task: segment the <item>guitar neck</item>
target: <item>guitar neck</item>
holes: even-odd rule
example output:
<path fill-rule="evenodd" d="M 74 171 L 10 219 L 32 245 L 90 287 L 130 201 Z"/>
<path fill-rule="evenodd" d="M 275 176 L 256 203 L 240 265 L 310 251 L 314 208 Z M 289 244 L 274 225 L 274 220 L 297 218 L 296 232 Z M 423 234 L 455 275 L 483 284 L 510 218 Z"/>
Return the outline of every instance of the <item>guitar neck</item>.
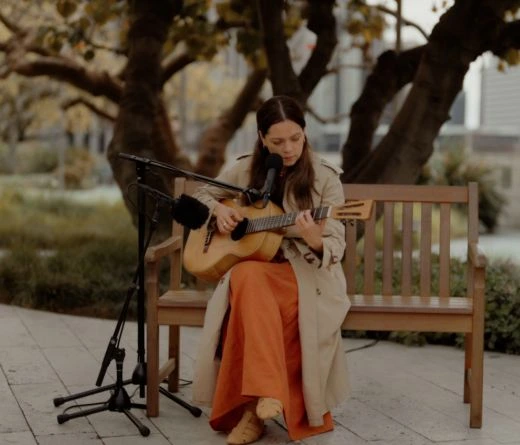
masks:
<path fill-rule="evenodd" d="M 247 227 L 245 233 L 247 234 L 271 230 L 288 226 L 293 225 L 297 216 L 301 212 L 292 212 L 281 215 L 255 218 L 248 220 Z M 328 207 L 322 207 L 311 209 L 311 215 L 314 220 L 320 220 L 329 217 L 331 208 L 327 206 Z"/>

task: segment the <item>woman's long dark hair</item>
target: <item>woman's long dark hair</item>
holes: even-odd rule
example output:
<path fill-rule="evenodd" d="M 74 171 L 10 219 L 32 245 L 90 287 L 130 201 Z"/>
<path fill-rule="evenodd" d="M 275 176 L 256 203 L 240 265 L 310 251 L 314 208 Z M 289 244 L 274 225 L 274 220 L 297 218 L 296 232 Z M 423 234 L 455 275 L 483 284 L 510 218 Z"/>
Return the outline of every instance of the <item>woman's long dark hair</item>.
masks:
<path fill-rule="evenodd" d="M 294 166 L 287 169 L 286 174 L 286 187 L 289 192 L 289 197 L 294 196 L 295 204 L 301 209 L 307 209 L 312 207 L 311 191 L 314 185 L 315 173 L 311 160 L 311 152 L 306 136 L 301 156 Z M 288 120 L 295 122 L 304 130 L 306 125 L 303 112 L 297 101 L 287 96 L 280 95 L 272 97 L 263 103 L 256 113 L 257 128 L 264 138 L 272 125 Z M 262 188 L 266 175 L 265 161 L 270 152 L 263 145 L 259 136 L 256 143 L 252 161 L 250 181 L 250 186 L 258 190 Z"/>

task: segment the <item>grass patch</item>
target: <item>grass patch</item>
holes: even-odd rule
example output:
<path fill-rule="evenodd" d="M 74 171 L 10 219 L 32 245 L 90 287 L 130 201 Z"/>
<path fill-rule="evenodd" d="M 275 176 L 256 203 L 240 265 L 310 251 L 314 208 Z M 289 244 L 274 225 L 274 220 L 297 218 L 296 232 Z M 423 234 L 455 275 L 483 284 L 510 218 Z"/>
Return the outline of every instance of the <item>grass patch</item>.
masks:
<path fill-rule="evenodd" d="M 127 243 L 136 243 L 136 230 L 132 224 L 130 215 L 122 202 L 112 203 L 77 203 L 65 198 L 31 196 L 12 189 L 7 189 L 1 193 L 0 208 L 0 248 L 15 249 L 22 245 L 43 249 L 59 249 L 72 246 L 80 246 L 88 242 Z"/>

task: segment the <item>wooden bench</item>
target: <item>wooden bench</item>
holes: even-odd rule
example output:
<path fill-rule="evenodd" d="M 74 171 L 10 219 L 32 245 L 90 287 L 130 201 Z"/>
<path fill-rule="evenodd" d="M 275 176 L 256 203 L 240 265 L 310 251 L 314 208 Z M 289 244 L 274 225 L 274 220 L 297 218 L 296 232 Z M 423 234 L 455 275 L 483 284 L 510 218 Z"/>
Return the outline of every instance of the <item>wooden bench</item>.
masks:
<path fill-rule="evenodd" d="M 407 331 L 465 333 L 465 354 L 463 380 L 463 401 L 470 404 L 470 427 L 480 428 L 482 423 L 483 361 L 483 342 L 485 299 L 485 272 L 486 260 L 478 245 L 478 190 L 476 182 L 465 186 L 364 185 L 344 184 L 345 196 L 351 199 L 374 199 L 377 210 L 368 221 L 352 221 L 346 224 L 346 252 L 343 262 L 347 283 L 347 293 L 353 305 L 343 324 L 344 330 Z M 168 378 L 168 389 L 173 392 L 178 390 L 180 343 L 180 326 L 202 326 L 207 302 L 212 290 L 196 289 L 183 289 L 181 285 L 183 227 L 174 222 L 172 237 L 159 245 L 150 247 L 146 255 L 147 329 L 147 416 L 157 416 L 159 409 L 158 384 Z M 467 297 L 452 297 L 450 293 L 450 241 L 453 233 L 451 221 L 454 207 L 461 204 L 467 211 Z M 169 325 L 169 360 L 159 369 L 159 325 Z M 170 281 L 168 290 L 161 294 L 158 283 L 160 260 L 166 257 L 170 259 Z M 175 196 L 194 193 L 197 183 L 179 177 L 175 182 Z M 419 279 L 413 279 L 412 258 L 418 253 Z M 376 284 L 376 260 L 382 262 L 382 279 Z M 394 269 L 400 265 L 400 285 L 393 287 Z M 380 224 L 383 234 L 382 242 L 376 242 L 376 228 Z M 433 282 L 432 269 L 438 266 L 438 283 Z M 431 242 L 438 234 L 438 255 L 433 252 L 436 243 Z M 432 221 L 438 221 L 438 233 L 434 233 Z M 432 284 L 437 284 L 438 292 L 432 293 Z M 414 240 L 419 238 L 418 246 L 414 249 Z M 361 289 L 356 289 L 356 279 L 360 284 Z M 362 242 L 357 242 L 361 231 Z M 413 292 L 414 283 L 419 292 Z"/>

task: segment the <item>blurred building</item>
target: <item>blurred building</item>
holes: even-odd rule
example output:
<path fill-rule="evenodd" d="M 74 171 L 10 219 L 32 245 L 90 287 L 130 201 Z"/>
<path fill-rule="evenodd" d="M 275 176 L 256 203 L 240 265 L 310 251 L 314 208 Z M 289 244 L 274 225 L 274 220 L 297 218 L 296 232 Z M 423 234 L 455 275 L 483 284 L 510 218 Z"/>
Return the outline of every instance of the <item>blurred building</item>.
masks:
<path fill-rule="evenodd" d="M 507 68 L 505 72 L 500 72 L 496 67 L 496 62 L 482 68 L 481 83 L 480 127 L 472 139 L 471 152 L 476 156 L 494 165 L 497 183 L 508 199 L 507 211 L 502 221 L 503 225 L 520 227 L 520 68 L 516 67 Z"/>

